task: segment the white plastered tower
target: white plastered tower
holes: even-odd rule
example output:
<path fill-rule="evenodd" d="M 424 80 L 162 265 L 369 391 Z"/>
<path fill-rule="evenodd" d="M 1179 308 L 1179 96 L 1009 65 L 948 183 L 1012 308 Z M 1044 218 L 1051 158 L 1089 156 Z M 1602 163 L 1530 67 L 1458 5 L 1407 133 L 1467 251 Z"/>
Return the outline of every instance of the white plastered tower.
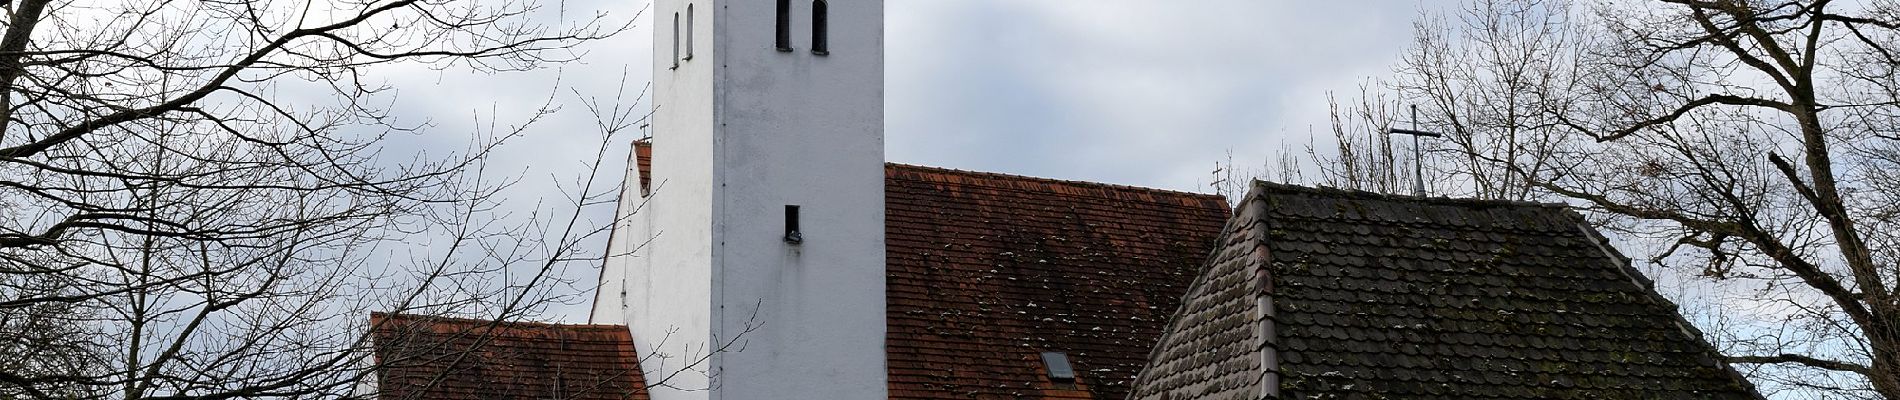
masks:
<path fill-rule="evenodd" d="M 628 324 L 632 330 L 649 384 L 666 383 L 649 391 L 654 399 L 885 399 L 886 395 L 883 113 L 883 2 L 879 0 L 656 0 L 655 5 L 651 194 L 644 195 L 632 164 L 621 198 L 621 223 L 616 224 L 592 317 L 594 323 Z M 796 206 L 798 237 L 787 237 L 788 206 Z M 782 20 L 788 44 L 779 42 Z"/>

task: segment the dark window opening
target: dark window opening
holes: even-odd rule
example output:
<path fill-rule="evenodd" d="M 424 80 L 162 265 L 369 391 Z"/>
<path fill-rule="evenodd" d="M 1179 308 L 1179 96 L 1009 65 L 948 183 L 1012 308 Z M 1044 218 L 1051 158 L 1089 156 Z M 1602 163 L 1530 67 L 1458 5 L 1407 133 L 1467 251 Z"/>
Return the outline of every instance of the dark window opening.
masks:
<path fill-rule="evenodd" d="M 672 40 L 672 64 L 670 69 L 676 69 L 679 67 L 680 53 L 680 15 L 675 13 L 672 27 L 673 31 Z"/>
<path fill-rule="evenodd" d="M 788 52 L 793 50 L 791 43 L 791 35 L 790 0 L 777 0 L 776 31 L 776 50 Z"/>
<path fill-rule="evenodd" d="M 791 244 L 798 244 L 802 243 L 802 235 L 799 224 L 800 224 L 799 212 L 800 206 L 796 205 L 785 205 L 785 228 L 784 241 Z"/>
<path fill-rule="evenodd" d="M 819 55 L 828 55 L 828 7 L 825 0 L 814 0 L 813 4 L 812 43 L 812 53 Z"/>
<path fill-rule="evenodd" d="M 694 6 L 690 3 L 686 10 L 684 33 L 684 56 L 680 59 L 685 60 L 692 60 L 694 53 Z"/>

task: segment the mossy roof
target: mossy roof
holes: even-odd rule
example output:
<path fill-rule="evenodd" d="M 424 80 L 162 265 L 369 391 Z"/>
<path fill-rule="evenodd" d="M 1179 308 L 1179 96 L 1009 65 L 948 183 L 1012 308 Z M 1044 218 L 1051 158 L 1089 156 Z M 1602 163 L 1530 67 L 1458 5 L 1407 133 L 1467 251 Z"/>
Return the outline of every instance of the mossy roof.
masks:
<path fill-rule="evenodd" d="M 1423 198 L 1257 183 L 1223 231 L 1223 240 L 1191 288 L 1135 384 L 1134 399 L 1379 398 L 1436 399 L 1760 399 L 1750 384 L 1724 362 L 1664 297 L 1575 212 L 1551 204 Z"/>

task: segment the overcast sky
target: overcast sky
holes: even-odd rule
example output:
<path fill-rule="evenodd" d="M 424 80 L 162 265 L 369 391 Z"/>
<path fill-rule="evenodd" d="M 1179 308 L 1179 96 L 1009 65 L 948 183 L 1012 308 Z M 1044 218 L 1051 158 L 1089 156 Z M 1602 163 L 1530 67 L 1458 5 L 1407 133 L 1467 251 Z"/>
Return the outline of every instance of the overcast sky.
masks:
<path fill-rule="evenodd" d="M 887 3 L 887 159 L 897 162 L 1205 192 L 1214 164 L 1232 150 L 1237 162 L 1258 164 L 1289 143 L 1300 143 L 1327 120 L 1326 92 L 1354 92 L 1365 77 L 1385 74 L 1411 37 L 1411 22 L 1425 5 L 1414 1 L 1305 1 L 997 0 L 895 0 Z"/>
<path fill-rule="evenodd" d="M 891 162 L 1206 192 L 1212 167 L 1231 150 L 1242 165 L 1257 165 L 1290 144 L 1300 144 L 1327 119 L 1326 93 L 1355 94 L 1364 78 L 1386 74 L 1411 37 L 1411 23 L 1424 7 L 1443 7 L 1454 2 L 1238 0 L 1155 1 L 1150 0 L 889 0 L 886 7 L 886 157 Z M 419 72 L 423 77 L 398 76 L 406 90 L 400 106 L 435 119 L 447 131 L 474 115 L 511 122 L 545 101 L 553 75 L 587 95 L 606 96 L 624 73 L 633 92 L 649 77 L 650 33 L 645 15 L 636 29 L 611 40 L 586 45 L 586 62 L 527 76 L 443 76 L 437 71 Z M 566 176 L 567 166 L 549 160 L 578 157 L 590 150 L 588 118 L 570 93 L 559 93 L 563 112 L 534 129 L 543 139 L 526 146 L 510 162 L 541 176 Z"/>

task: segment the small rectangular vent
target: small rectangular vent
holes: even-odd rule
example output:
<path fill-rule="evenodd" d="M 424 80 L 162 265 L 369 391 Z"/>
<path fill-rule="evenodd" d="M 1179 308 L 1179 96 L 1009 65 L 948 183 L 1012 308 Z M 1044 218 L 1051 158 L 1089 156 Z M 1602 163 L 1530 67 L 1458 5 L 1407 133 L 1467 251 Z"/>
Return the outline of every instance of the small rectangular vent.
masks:
<path fill-rule="evenodd" d="M 1051 381 L 1060 382 L 1073 382 L 1076 377 L 1074 370 L 1064 352 L 1042 352 L 1041 356 Z"/>
<path fill-rule="evenodd" d="M 800 221 L 799 214 L 800 206 L 796 205 L 785 205 L 785 226 L 784 241 L 791 244 L 798 244 L 802 243 L 802 234 L 800 230 Z"/>

